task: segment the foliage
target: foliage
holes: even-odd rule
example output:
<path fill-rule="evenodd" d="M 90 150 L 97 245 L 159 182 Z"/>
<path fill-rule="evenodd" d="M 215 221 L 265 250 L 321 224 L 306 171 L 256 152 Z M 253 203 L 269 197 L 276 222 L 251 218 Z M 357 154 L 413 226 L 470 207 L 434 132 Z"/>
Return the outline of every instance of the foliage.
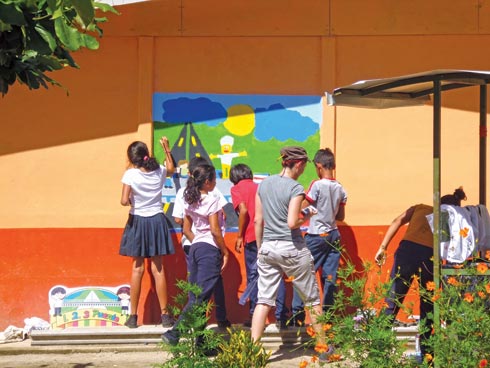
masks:
<path fill-rule="evenodd" d="M 84 48 L 92 50 L 98 49 L 99 43 L 95 36 L 102 36 L 102 29 L 98 26 L 107 20 L 105 17 L 97 17 L 97 11 L 118 13 L 109 5 L 88 0 L 0 0 L 0 94 L 5 95 L 8 91 L 9 87 L 16 82 L 27 85 L 31 89 L 37 89 L 41 86 L 48 88 L 48 84 L 60 85 L 45 73 L 61 69 L 67 66 L 79 68 L 72 57 L 71 52 Z"/>
<path fill-rule="evenodd" d="M 158 366 L 164 368 L 172 368 L 176 367 L 185 368 L 198 367 L 203 368 L 216 366 L 206 355 L 208 351 L 215 350 L 223 341 L 221 336 L 212 330 L 205 328 L 208 320 L 207 314 L 212 306 L 209 303 L 203 302 L 201 303 L 196 303 L 190 308 L 183 312 L 177 328 L 180 333 L 180 343 L 174 346 L 162 345 L 162 348 L 170 351 L 172 357 L 163 364 Z M 201 289 L 197 285 L 181 280 L 177 280 L 177 287 L 182 291 L 174 298 L 176 305 L 172 307 L 172 313 L 176 315 L 180 314 L 187 301 L 188 295 L 193 294 L 197 297 L 201 293 Z"/>
<path fill-rule="evenodd" d="M 430 336 L 424 347 L 426 353 L 419 362 L 404 355 L 406 349 L 405 342 L 396 338 L 396 332 L 392 327 L 392 320 L 383 311 L 391 282 L 377 284 L 372 291 L 367 289 L 365 272 L 370 271 L 371 265 L 366 263 L 360 272 L 349 262 L 339 269 L 338 282 L 340 289 L 337 293 L 334 306 L 321 317 L 328 343 L 336 347 L 335 354 L 328 356 L 329 366 L 348 367 L 378 368 L 387 367 L 442 367 L 447 368 L 488 367 L 490 344 L 490 285 L 488 261 L 490 257 L 490 252 L 486 260 L 466 265 L 464 274 L 456 270 L 454 276 L 444 276 L 438 289 L 432 281 L 420 287 L 421 297 L 434 303 L 434 309 L 439 314 L 428 314 L 430 319 L 439 316 L 439 323 L 434 323 Z M 323 363 L 318 360 L 318 356 L 314 355 L 311 362 L 301 362 L 300 367 L 305 368 L 315 362 Z M 420 326 L 425 325 L 423 320 L 418 327 L 420 335 L 425 332 Z M 307 332 L 315 338 L 313 330 L 309 328 Z M 352 308 L 357 308 L 357 314 L 350 313 Z"/>
<path fill-rule="evenodd" d="M 428 350 L 435 353 L 425 355 L 425 366 L 435 365 L 446 368 L 457 367 L 487 367 L 490 353 L 490 281 L 488 277 L 488 267 L 486 261 L 474 263 L 465 267 L 466 275 L 445 276 L 441 282 L 440 288 L 436 291 L 435 284 L 427 285 L 425 291 L 427 297 L 432 299 L 439 313 L 440 323 L 434 324 L 432 334 L 428 343 Z"/>
<path fill-rule="evenodd" d="M 262 343 L 253 341 L 249 331 L 228 329 L 230 335 L 230 339 L 220 344 L 219 349 L 220 351 L 215 360 L 216 367 L 221 368 L 251 368 L 249 367 L 261 368 L 266 367 L 269 359 L 272 353 L 266 351 L 262 345 Z"/>
<path fill-rule="evenodd" d="M 369 290 L 367 285 L 368 275 L 372 270 L 372 265 L 368 263 L 363 264 L 362 269 L 357 270 L 355 265 L 347 259 L 343 258 L 337 277 L 337 289 L 334 305 L 319 318 L 326 336 L 326 345 L 335 348 L 325 355 L 321 353 L 329 350 L 317 343 L 316 335 L 311 327 L 307 327 L 307 333 L 314 338 L 315 352 L 310 362 L 305 361 L 299 366 L 304 368 L 316 364 L 322 365 L 327 364 L 331 367 L 354 367 L 372 368 L 395 367 L 416 367 L 416 362 L 405 355 L 407 341 L 397 339 L 396 331 L 393 327 L 393 319 L 384 313 L 385 303 L 391 284 L 390 282 L 377 284 Z M 341 247 L 338 243 L 331 246 Z"/>

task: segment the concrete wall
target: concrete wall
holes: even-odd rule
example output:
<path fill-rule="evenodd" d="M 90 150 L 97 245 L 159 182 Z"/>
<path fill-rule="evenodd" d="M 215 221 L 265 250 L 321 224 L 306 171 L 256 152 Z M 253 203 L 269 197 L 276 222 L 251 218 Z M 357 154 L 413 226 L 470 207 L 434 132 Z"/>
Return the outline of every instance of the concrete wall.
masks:
<path fill-rule="evenodd" d="M 437 69 L 489 70 L 490 1 L 414 1 L 407 3 L 377 0 L 280 0 L 233 2 L 220 0 L 194 1 L 160 0 L 117 7 L 121 16 L 110 16 L 98 52 L 81 51 L 74 54 L 81 70 L 67 69 L 52 75 L 67 88 L 31 91 L 22 86 L 14 87 L 0 102 L 0 157 L 2 205 L 0 211 L 0 263 L 3 269 L 0 286 L 0 330 L 11 324 L 22 326 L 24 318 L 34 316 L 48 319 L 48 288 L 59 283 L 72 287 L 86 285 L 116 285 L 130 281 L 130 260 L 117 255 L 120 237 L 128 211 L 119 205 L 120 181 L 126 162 L 125 149 L 135 138 L 151 143 L 151 97 L 154 92 L 200 92 L 205 93 L 322 95 L 325 91 L 363 79 L 381 78 Z M 346 219 L 341 232 L 351 255 L 355 260 L 371 259 L 391 220 L 413 203 L 432 203 L 432 106 L 383 110 L 325 107 L 321 134 L 322 146 L 334 147 L 337 157 L 337 177 L 347 189 L 349 196 Z M 446 194 L 463 184 L 470 205 L 478 203 L 478 88 L 443 94 L 442 129 L 442 193 Z M 245 308 L 236 305 L 236 290 L 243 287 L 243 277 L 230 269 L 225 276 L 225 285 L 230 295 L 228 306 L 233 323 L 248 318 Z M 155 322 L 158 318 L 150 279 L 146 277 L 140 313 L 146 323 Z M 184 277 L 182 253 L 166 258 L 172 294 L 174 279 Z M 235 234 L 227 234 L 227 244 L 232 249 Z M 242 256 L 235 255 L 234 267 L 238 267 Z M 396 248 L 398 236 L 389 249 Z"/>

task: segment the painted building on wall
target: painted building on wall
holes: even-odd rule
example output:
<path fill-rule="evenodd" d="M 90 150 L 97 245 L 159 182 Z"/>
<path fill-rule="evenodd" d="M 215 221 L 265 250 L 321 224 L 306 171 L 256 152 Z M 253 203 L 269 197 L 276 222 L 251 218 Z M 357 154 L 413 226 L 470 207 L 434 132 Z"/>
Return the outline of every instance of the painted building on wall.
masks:
<path fill-rule="evenodd" d="M 73 55 L 82 69 L 58 71 L 55 77 L 70 91 L 60 88 L 32 91 L 18 85 L 0 100 L 0 156 L 2 204 L 0 214 L 0 260 L 2 268 L 0 288 L 0 330 L 11 324 L 21 326 L 25 317 L 37 316 L 49 320 L 48 290 L 59 284 L 71 288 L 86 286 L 113 286 L 127 284 L 130 277 L 130 260 L 118 255 L 119 242 L 128 209 L 120 206 L 121 178 L 126 165 L 125 149 L 134 139 L 152 143 L 160 120 L 154 119 L 154 96 L 212 96 L 316 96 L 320 107 L 318 147 L 331 147 L 337 156 L 337 178 L 348 191 L 349 199 L 341 230 L 348 253 L 357 262 L 372 259 L 390 221 L 413 203 L 432 203 L 432 110 L 430 106 L 377 110 L 325 106 L 324 92 L 363 79 L 381 78 L 437 69 L 489 70 L 490 0 L 413 2 L 342 0 L 252 0 L 246 2 L 163 0 L 119 6 L 120 16 L 110 16 L 99 51 L 81 51 Z M 463 184 L 470 205 L 478 203 L 478 91 L 470 89 L 445 93 L 442 103 L 442 193 L 449 193 Z M 238 271 L 242 256 L 234 253 L 224 275 L 230 321 L 239 323 L 247 318 L 247 309 L 236 302 L 245 277 Z M 151 278 L 145 276 L 139 313 L 145 323 L 158 323 L 159 312 Z M 176 254 L 166 258 L 170 295 L 175 295 L 175 280 L 185 276 L 183 253 L 178 246 Z M 214 142 L 204 142 L 210 155 L 221 156 L 220 133 Z M 250 150 L 240 146 L 241 135 L 232 134 L 236 153 Z M 279 142 L 263 161 L 272 163 L 278 155 Z M 225 238 L 232 251 L 235 234 L 230 231 Z M 243 118 L 245 109 L 226 115 Z M 400 233 L 390 246 L 391 253 L 400 238 Z M 175 122 L 180 132 L 187 121 Z M 313 175 L 306 173 L 303 180 L 311 180 Z M 388 272 L 392 252 L 385 267 Z M 212 162 L 219 167 L 218 156 Z"/>

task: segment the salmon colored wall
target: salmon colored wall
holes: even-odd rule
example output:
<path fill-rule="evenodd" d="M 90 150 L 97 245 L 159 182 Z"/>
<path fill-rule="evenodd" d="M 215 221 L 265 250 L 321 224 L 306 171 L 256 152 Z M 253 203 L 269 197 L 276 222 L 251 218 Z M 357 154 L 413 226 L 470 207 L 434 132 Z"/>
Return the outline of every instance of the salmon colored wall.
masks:
<path fill-rule="evenodd" d="M 69 287 L 86 286 L 115 286 L 129 282 L 131 266 L 130 258 L 117 256 L 122 229 L 67 229 L 44 229 L 0 229 L 0 237 L 4 246 L 0 247 L 0 265 L 4 271 L 0 285 L 0 301 L 1 329 L 9 325 L 22 326 L 24 318 L 35 316 L 49 320 L 48 312 L 49 308 L 48 291 L 55 285 L 61 284 Z M 230 252 L 229 263 L 223 274 L 225 288 L 228 317 L 234 323 L 242 322 L 248 318 L 248 306 L 239 306 L 238 300 L 246 285 L 246 277 L 243 264 L 243 254 L 236 253 L 233 246 L 237 235 L 231 233 L 226 235 L 225 240 Z M 352 227 L 344 225 L 340 229 L 347 256 L 360 270 L 363 260 L 372 261 L 372 249 L 379 244 L 387 227 Z M 142 318 L 141 323 L 158 325 L 160 316 L 157 299 L 147 268 L 144 278 L 138 313 Z M 175 285 L 177 279 L 186 279 L 186 267 L 183 251 L 179 245 L 180 233 L 173 236 L 176 246 L 176 254 L 164 257 L 169 291 L 172 300 L 178 291 Z M 387 263 L 382 267 L 381 278 L 374 273 L 370 280 L 371 284 L 386 280 L 392 263 L 392 253 L 401 237 L 400 233 L 393 241 L 393 246 L 389 249 Z M 288 285 L 288 301 L 292 296 L 292 288 Z M 210 321 L 215 321 L 213 312 Z"/>
<path fill-rule="evenodd" d="M 250 94 L 317 94 L 363 79 L 380 78 L 442 68 L 489 69 L 490 0 L 453 1 L 435 0 L 430 2 L 418 0 L 403 4 L 386 0 L 291 0 L 251 0 L 246 3 L 217 0 L 190 2 L 179 0 L 159 0 L 118 7 L 121 16 L 109 16 L 99 51 L 78 51 L 74 56 L 81 70 L 66 69 L 52 75 L 68 89 L 54 88 L 32 91 L 17 85 L 0 102 L 0 158 L 2 205 L 0 209 L 0 260 L 2 267 L 0 330 L 11 324 L 22 326 L 24 318 L 36 315 L 47 318 L 47 292 L 56 282 L 72 287 L 88 284 L 118 284 L 129 280 L 129 260 L 117 255 L 120 235 L 127 216 L 127 209 L 119 205 L 121 187 L 120 180 L 126 164 L 125 149 L 135 139 L 152 142 L 151 103 L 153 92 L 188 92 Z M 322 146 L 334 147 L 337 157 L 337 176 L 349 192 L 346 221 L 342 229 L 348 246 L 359 260 L 372 258 L 386 228 L 392 219 L 413 203 L 432 201 L 432 109 L 428 107 L 375 110 L 325 107 L 321 136 Z M 444 93 L 442 101 L 442 193 L 464 184 L 471 205 L 478 202 L 477 171 L 478 91 L 474 89 Z M 230 319 L 236 323 L 246 318 L 246 312 L 233 301 L 240 282 L 230 268 L 225 281 L 231 298 Z M 176 277 L 182 269 L 182 256 L 168 257 L 171 275 Z M 143 311 L 144 321 L 152 321 L 156 310 Z M 227 244 L 232 248 L 234 234 L 227 234 Z M 152 293 L 147 279 L 143 294 Z M 394 251 L 398 237 L 389 248 Z"/>

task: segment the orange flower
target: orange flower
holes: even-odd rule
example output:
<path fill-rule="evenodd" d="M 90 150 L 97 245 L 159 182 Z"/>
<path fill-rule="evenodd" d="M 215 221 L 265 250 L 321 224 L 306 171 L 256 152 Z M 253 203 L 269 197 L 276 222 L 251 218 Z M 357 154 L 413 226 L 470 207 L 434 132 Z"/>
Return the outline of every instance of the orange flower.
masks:
<path fill-rule="evenodd" d="M 318 357 L 315 355 L 313 355 L 311 359 L 312 364 L 313 363 L 316 363 L 318 361 Z"/>
<path fill-rule="evenodd" d="M 299 368 L 306 368 L 308 366 L 308 362 L 304 361 L 301 361 L 299 365 Z"/>
<path fill-rule="evenodd" d="M 333 279 L 333 276 L 329 274 L 327 277 L 327 280 L 330 281 Z"/>
<path fill-rule="evenodd" d="M 482 274 L 486 273 L 488 270 L 488 266 L 484 263 L 479 263 L 477 266 L 477 271 Z"/>
<path fill-rule="evenodd" d="M 481 291 L 479 291 L 478 294 L 481 299 L 485 299 L 486 297 L 485 293 Z"/>
<path fill-rule="evenodd" d="M 441 295 L 439 294 L 434 294 L 434 296 L 430 299 L 434 302 L 435 302 L 439 299 Z"/>
<path fill-rule="evenodd" d="M 319 353 L 320 353 L 320 354 L 325 352 L 328 351 L 328 346 L 325 344 L 318 343 L 315 347 L 314 350 Z"/>
<path fill-rule="evenodd" d="M 341 284 L 341 280 L 339 279 L 337 279 L 336 282 L 337 285 L 340 285 Z"/>
<path fill-rule="evenodd" d="M 468 302 L 468 303 L 472 303 L 474 300 L 474 298 L 472 294 L 470 293 L 465 293 L 464 298 L 464 300 Z"/>
<path fill-rule="evenodd" d="M 490 294 L 490 284 L 486 284 L 485 286 L 486 292 Z"/>
<path fill-rule="evenodd" d="M 428 353 L 425 354 L 425 359 L 427 362 L 431 362 L 433 359 L 432 355 Z"/>
<path fill-rule="evenodd" d="M 309 336 L 314 337 L 316 333 L 315 332 L 312 326 L 308 326 L 306 330 L 306 331 Z"/>
<path fill-rule="evenodd" d="M 482 359 L 479 363 L 479 368 L 482 368 L 487 367 L 488 363 L 487 359 Z"/>
<path fill-rule="evenodd" d="M 448 278 L 447 282 L 449 285 L 458 286 L 459 284 L 458 280 L 454 277 L 452 277 L 452 276 Z"/>
<path fill-rule="evenodd" d="M 490 250 L 487 250 L 485 253 L 485 259 L 490 260 Z"/>
<path fill-rule="evenodd" d="M 292 282 L 294 280 L 294 276 L 290 276 L 284 280 L 286 281 L 284 282 Z"/>
<path fill-rule="evenodd" d="M 342 358 L 343 357 L 339 354 L 331 354 L 330 356 L 329 354 L 328 360 L 331 362 L 340 361 Z"/>
<path fill-rule="evenodd" d="M 328 324 L 324 324 L 323 326 L 323 330 L 326 331 L 330 330 L 332 328 L 332 324 L 326 323 Z"/>
<path fill-rule="evenodd" d="M 428 281 L 426 284 L 426 288 L 428 291 L 432 291 L 435 290 L 435 283 L 432 281 Z"/>
<path fill-rule="evenodd" d="M 452 267 L 456 269 L 460 269 L 464 267 L 464 265 L 462 264 L 454 264 Z"/>
<path fill-rule="evenodd" d="M 460 229 L 460 233 L 459 231 L 460 236 L 463 236 L 461 237 L 466 238 L 468 235 L 469 229 L 465 227 L 465 228 Z"/>

